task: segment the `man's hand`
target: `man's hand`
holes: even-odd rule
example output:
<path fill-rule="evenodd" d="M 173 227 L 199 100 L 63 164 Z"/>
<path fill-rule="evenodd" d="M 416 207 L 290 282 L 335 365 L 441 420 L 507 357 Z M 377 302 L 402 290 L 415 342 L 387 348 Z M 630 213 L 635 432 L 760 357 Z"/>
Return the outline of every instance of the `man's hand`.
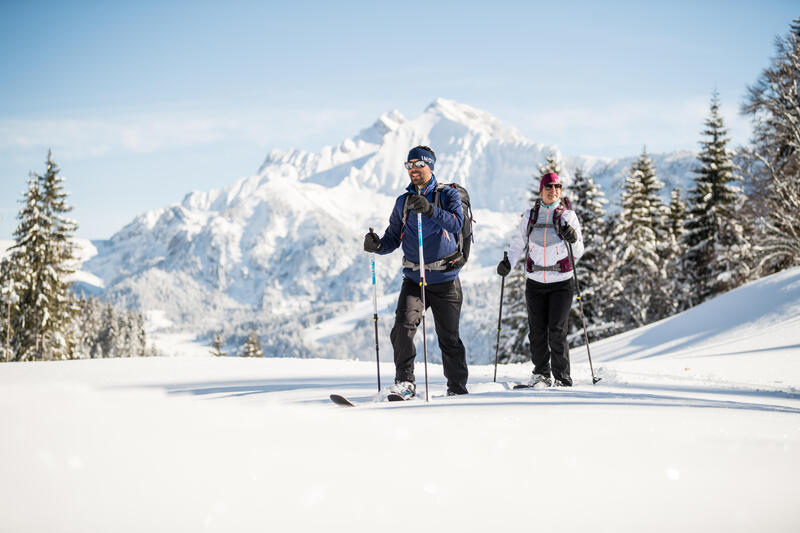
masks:
<path fill-rule="evenodd" d="M 511 265 L 509 261 L 507 255 L 497 266 L 497 272 L 500 276 L 504 277 L 510 273 L 511 269 Z"/>
<path fill-rule="evenodd" d="M 415 213 L 420 213 L 428 218 L 432 218 L 434 213 L 434 208 L 432 204 L 422 195 L 412 195 L 408 202 L 409 208 L 413 209 Z"/>
<path fill-rule="evenodd" d="M 574 244 L 577 240 L 577 234 L 573 227 L 563 220 L 560 230 L 560 234 L 564 240 L 570 243 L 570 244 Z"/>
<path fill-rule="evenodd" d="M 381 243 L 380 239 L 378 235 L 372 231 L 371 231 L 365 235 L 364 244 L 364 251 L 372 253 L 379 251 L 381 247 Z"/>

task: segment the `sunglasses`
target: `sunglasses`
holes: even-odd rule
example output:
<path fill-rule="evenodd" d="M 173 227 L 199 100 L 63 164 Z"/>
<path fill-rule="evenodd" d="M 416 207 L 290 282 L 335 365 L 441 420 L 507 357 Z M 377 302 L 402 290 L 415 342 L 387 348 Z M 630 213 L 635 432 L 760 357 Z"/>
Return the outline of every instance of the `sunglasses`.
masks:
<path fill-rule="evenodd" d="M 558 184 L 547 184 L 542 187 L 545 189 L 551 190 L 554 189 L 561 189 L 562 187 L 562 185 Z"/>
<path fill-rule="evenodd" d="M 428 165 L 423 161 L 419 160 L 418 161 L 410 162 L 405 162 L 404 164 L 405 168 L 409 170 L 413 168 L 422 168 Z"/>

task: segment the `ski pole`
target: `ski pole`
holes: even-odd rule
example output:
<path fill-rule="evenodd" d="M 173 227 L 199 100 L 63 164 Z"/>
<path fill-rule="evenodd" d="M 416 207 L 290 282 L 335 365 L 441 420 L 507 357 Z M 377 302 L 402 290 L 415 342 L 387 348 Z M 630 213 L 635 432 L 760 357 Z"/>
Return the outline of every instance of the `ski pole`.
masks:
<path fill-rule="evenodd" d="M 585 341 L 591 374 L 592 374 L 593 385 L 602 379 L 594 375 L 589 346 L 589 342 L 587 330 L 585 322 L 580 291 L 571 243 L 567 242 L 569 255 L 576 287 L 577 299 L 579 303 L 579 307 L 581 319 L 584 331 Z"/>
<path fill-rule="evenodd" d="M 379 357 L 379 347 L 378 324 L 377 297 L 376 277 L 375 260 L 375 254 L 374 252 L 370 254 L 371 258 L 371 271 L 373 291 L 373 296 L 374 312 L 373 317 L 375 333 L 376 354 L 377 370 L 378 391 L 381 392 L 380 362 Z M 369 227 L 370 233 L 374 231 L 372 227 Z"/>
<path fill-rule="evenodd" d="M 424 367 L 425 373 L 426 402 L 429 402 L 429 390 L 428 379 L 427 356 L 426 329 L 425 313 L 426 311 L 425 286 L 425 268 L 423 250 L 422 223 L 422 213 L 417 213 L 418 244 L 419 246 L 420 273 L 420 283 L 422 303 L 423 307 L 422 314 L 423 338 Z"/>
<path fill-rule="evenodd" d="M 494 374 L 493 382 L 496 382 L 497 370 L 498 362 L 499 346 L 501 330 L 501 324 L 503 301 L 504 286 L 505 276 L 501 276 L 501 286 L 500 301 L 498 321 L 497 332 L 497 337 L 496 352 Z M 507 251 L 504 251 L 504 259 L 505 261 L 508 257 Z"/>

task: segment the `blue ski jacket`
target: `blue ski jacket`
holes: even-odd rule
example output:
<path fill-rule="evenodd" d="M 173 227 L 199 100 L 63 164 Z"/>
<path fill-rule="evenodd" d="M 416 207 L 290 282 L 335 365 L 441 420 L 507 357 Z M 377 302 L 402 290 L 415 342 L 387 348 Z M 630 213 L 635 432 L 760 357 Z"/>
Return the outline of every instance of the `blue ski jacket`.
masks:
<path fill-rule="evenodd" d="M 458 235 L 464 223 L 464 217 L 460 195 L 456 189 L 446 186 L 441 192 L 441 208 L 434 205 L 433 218 L 422 216 L 423 253 L 425 262 L 430 263 L 446 257 L 456 252 L 458 248 Z M 398 197 L 390 217 L 388 225 L 381 240 L 381 247 L 377 253 L 383 255 L 388 254 L 402 246 L 403 256 L 412 262 L 419 264 L 419 250 L 417 216 L 413 210 L 409 210 L 405 226 L 402 224 L 403 210 L 407 194 L 416 194 L 415 187 L 411 184 L 406 188 L 407 192 Z M 426 271 L 425 275 L 427 284 L 445 283 L 456 279 L 461 268 L 450 271 Z M 433 205 L 437 181 L 434 174 L 423 192 L 428 201 Z M 421 282 L 419 270 L 403 268 L 404 277 L 417 283 Z"/>

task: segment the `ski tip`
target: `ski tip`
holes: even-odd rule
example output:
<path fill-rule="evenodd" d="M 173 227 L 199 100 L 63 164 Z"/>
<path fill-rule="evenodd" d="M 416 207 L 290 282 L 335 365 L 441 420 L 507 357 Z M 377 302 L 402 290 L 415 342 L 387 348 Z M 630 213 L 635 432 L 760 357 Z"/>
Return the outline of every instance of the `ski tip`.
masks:
<path fill-rule="evenodd" d="M 343 396 L 336 394 L 331 394 L 330 397 L 331 401 L 336 404 L 342 406 L 351 407 L 356 406 L 352 402 Z"/>

